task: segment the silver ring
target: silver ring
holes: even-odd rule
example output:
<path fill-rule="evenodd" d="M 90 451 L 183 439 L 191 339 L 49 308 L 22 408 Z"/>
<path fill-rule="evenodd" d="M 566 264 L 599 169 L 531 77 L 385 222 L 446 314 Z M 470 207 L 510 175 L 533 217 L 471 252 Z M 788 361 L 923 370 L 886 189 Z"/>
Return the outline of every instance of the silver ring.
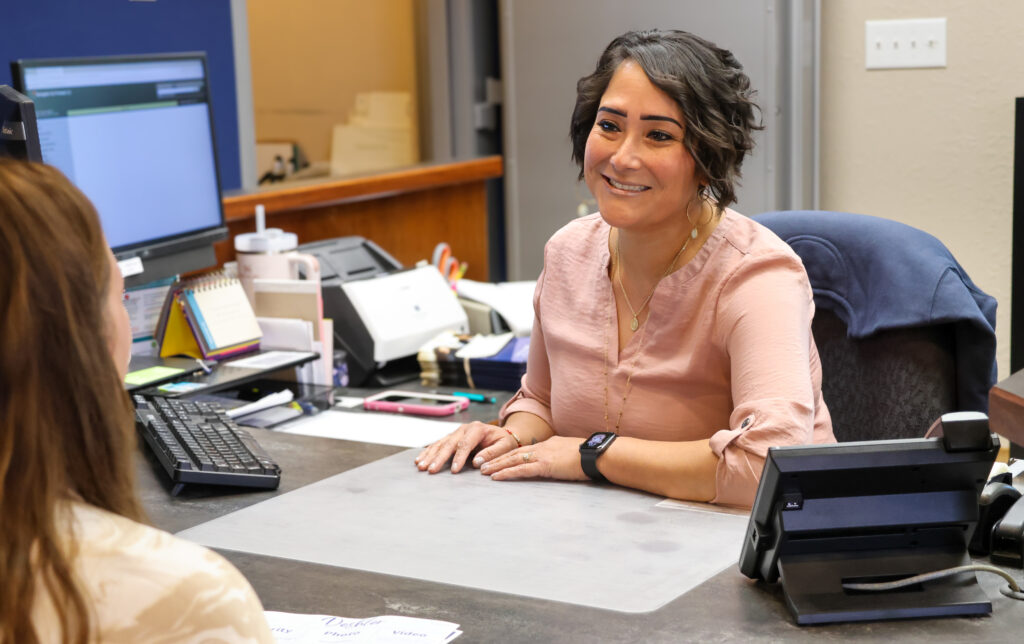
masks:
<path fill-rule="evenodd" d="M 532 455 L 531 453 L 523 453 L 522 456 L 523 462 L 526 463 L 530 462 Z"/>

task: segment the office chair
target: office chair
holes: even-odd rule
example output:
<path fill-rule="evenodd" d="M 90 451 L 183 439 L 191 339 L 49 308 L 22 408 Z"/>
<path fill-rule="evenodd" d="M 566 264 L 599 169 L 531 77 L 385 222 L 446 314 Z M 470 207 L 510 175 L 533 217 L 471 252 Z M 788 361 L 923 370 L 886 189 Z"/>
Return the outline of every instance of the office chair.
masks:
<path fill-rule="evenodd" d="M 987 411 L 988 391 L 995 382 L 995 299 L 978 289 L 942 243 L 926 232 L 894 221 L 863 215 L 821 211 L 778 211 L 753 217 L 789 244 L 805 264 L 817 309 L 811 326 L 822 364 L 822 393 L 831 414 L 836 440 L 845 441 L 921 437 L 939 415 L 952 411 Z"/>

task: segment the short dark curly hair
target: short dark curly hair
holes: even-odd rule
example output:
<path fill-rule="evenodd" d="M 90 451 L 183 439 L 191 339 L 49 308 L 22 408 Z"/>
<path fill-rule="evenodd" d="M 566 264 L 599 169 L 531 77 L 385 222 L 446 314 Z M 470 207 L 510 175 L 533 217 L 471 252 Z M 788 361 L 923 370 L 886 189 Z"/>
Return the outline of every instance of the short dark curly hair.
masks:
<path fill-rule="evenodd" d="M 647 30 L 628 32 L 614 39 L 603 52 L 593 73 L 577 81 L 577 98 L 571 121 L 572 157 L 580 168 L 579 178 L 582 179 L 586 142 L 595 122 L 601 98 L 618 66 L 626 60 L 636 61 L 653 84 L 677 102 L 686 118 L 684 143 L 694 160 L 702 183 L 708 187 L 720 210 L 735 202 L 741 164 L 745 156 L 754 147 L 753 132 L 764 128 L 760 122 L 760 109 L 754 102 L 749 79 L 732 53 L 688 32 L 677 30 Z"/>

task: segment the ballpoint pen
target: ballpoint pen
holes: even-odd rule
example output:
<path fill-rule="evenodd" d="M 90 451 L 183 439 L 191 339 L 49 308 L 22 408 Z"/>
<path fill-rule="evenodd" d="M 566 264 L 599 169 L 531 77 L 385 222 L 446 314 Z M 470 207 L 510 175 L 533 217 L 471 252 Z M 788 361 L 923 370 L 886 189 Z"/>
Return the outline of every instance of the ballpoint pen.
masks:
<path fill-rule="evenodd" d="M 450 395 L 466 398 L 473 401 L 492 404 L 496 402 L 496 398 L 482 395 L 483 394 L 454 391 Z"/>

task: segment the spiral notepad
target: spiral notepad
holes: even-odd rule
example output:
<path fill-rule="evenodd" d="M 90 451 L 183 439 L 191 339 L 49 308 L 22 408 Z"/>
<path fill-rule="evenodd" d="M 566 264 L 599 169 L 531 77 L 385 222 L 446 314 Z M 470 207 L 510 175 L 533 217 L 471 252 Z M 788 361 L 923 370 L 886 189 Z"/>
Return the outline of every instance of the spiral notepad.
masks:
<path fill-rule="evenodd" d="M 197 358 L 220 358 L 258 348 L 261 332 L 254 313 L 242 286 L 237 279 L 216 275 L 177 283 L 169 291 L 157 333 L 161 357 L 182 354 Z"/>

